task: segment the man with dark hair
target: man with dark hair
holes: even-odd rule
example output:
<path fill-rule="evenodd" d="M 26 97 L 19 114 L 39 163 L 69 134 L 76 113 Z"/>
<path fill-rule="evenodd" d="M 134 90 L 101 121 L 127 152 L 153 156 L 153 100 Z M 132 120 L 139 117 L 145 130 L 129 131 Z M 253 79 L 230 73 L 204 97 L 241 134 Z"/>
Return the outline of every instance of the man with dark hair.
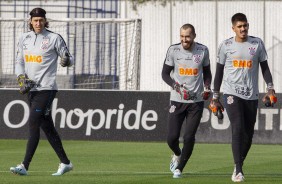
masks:
<path fill-rule="evenodd" d="M 223 99 L 227 114 L 231 123 L 232 133 L 232 149 L 235 167 L 231 178 L 233 182 L 240 182 L 244 181 L 244 174 L 242 169 L 243 163 L 251 146 L 254 132 L 254 127 L 256 120 L 259 93 L 258 86 L 258 77 L 259 65 L 260 65 L 264 79 L 267 85 L 267 94 L 264 96 L 263 101 L 266 106 L 272 106 L 277 101 L 272 78 L 267 61 L 267 54 L 262 40 L 258 37 L 248 36 L 249 24 L 245 15 L 241 13 L 237 13 L 231 18 L 232 28 L 236 36 L 225 40 L 220 44 L 218 52 L 218 57 L 214 82 L 213 99 L 212 97 L 211 105 L 221 109 L 222 107 L 219 100 L 220 95 L 219 91 L 222 83 Z"/>
<path fill-rule="evenodd" d="M 180 29 L 180 37 L 181 43 L 169 46 L 162 70 L 162 78 L 168 85 L 172 87 L 170 95 L 170 105 L 168 125 L 168 130 L 167 143 L 174 154 L 170 164 L 170 169 L 173 174 L 173 178 L 181 178 L 182 172 L 192 153 L 195 141 L 195 135 L 202 116 L 204 105 L 204 100 L 208 100 L 210 93 L 210 85 L 212 77 L 211 75 L 210 66 L 209 52 L 207 47 L 194 41 L 196 34 L 193 25 L 189 24 L 185 24 Z M 179 140 L 181 128 L 186 117 L 186 126 L 183 139 L 184 141 L 182 150 L 180 149 Z"/>
<path fill-rule="evenodd" d="M 11 167 L 10 171 L 15 174 L 22 175 L 26 175 L 31 161 L 38 145 L 40 137 L 40 127 L 44 132 L 49 142 L 59 158 L 61 163 L 59 165 L 58 171 L 52 175 L 57 176 L 61 175 L 73 169 L 73 166 L 66 154 L 63 147 L 62 142 L 54 126 L 51 114 L 51 105 L 57 92 L 56 76 L 58 61 L 58 56 L 61 56 L 60 65 L 66 67 L 73 65 L 73 59 L 63 39 L 60 35 L 47 30 L 48 24 L 45 16 L 46 12 L 43 8 L 34 8 L 30 13 L 30 27 L 31 31 L 23 34 L 19 40 L 15 68 L 18 82 L 20 86 L 20 93 L 27 94 L 30 111 L 28 123 L 29 123 L 29 136 L 24 159 L 22 163 L 15 167 Z"/>

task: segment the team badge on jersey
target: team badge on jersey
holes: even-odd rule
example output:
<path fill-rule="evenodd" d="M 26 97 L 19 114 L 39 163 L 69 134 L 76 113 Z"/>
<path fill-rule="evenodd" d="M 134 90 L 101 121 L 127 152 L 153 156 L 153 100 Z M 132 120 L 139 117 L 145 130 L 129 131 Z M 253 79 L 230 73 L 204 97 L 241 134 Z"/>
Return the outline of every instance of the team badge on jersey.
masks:
<path fill-rule="evenodd" d="M 229 104 L 230 106 L 230 104 L 234 103 L 234 99 L 233 96 L 228 96 L 227 99 L 227 104 Z"/>
<path fill-rule="evenodd" d="M 256 52 L 256 48 L 252 47 L 250 47 L 249 50 L 249 54 L 253 56 L 253 54 L 254 56 Z"/>
<path fill-rule="evenodd" d="M 193 61 L 196 63 L 200 63 L 201 59 L 201 56 L 199 55 L 193 55 Z"/>
<path fill-rule="evenodd" d="M 176 106 L 174 105 L 172 105 L 169 110 L 169 113 L 171 113 L 175 112 Z"/>
<path fill-rule="evenodd" d="M 42 41 L 40 49 L 43 50 L 47 50 L 49 45 L 49 39 L 43 39 L 43 41 Z"/>

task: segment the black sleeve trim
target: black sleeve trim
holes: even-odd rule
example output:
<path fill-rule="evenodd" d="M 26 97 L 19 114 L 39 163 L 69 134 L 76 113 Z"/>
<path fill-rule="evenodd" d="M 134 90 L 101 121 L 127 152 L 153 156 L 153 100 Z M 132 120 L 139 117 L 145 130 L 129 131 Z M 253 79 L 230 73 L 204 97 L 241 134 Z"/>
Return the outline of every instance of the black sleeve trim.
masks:
<path fill-rule="evenodd" d="M 173 80 L 170 75 L 171 71 L 175 68 L 172 66 L 170 66 L 166 64 L 163 65 L 162 74 L 162 78 L 169 86 L 173 87 L 174 80 Z"/>
<path fill-rule="evenodd" d="M 214 91 L 215 91 L 219 92 L 220 90 L 220 88 L 222 83 L 224 71 L 224 65 L 217 63 L 216 68 L 216 72 L 214 82 Z"/>
<path fill-rule="evenodd" d="M 212 76 L 211 72 L 210 65 L 206 66 L 204 66 L 203 69 L 203 73 L 204 85 L 208 87 L 210 87 L 210 85 L 212 80 Z"/>
<path fill-rule="evenodd" d="M 272 75 L 271 74 L 268 64 L 267 59 L 266 61 L 260 62 L 260 64 L 262 72 L 263 77 L 266 83 L 266 84 L 273 83 Z"/>

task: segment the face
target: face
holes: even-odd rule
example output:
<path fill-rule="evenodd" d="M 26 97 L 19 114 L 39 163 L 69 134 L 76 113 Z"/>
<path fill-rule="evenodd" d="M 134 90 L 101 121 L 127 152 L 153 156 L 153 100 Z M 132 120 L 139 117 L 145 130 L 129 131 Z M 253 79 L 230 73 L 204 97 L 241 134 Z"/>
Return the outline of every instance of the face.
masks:
<path fill-rule="evenodd" d="M 244 40 L 247 38 L 248 34 L 249 25 L 248 22 L 242 21 L 237 21 L 232 27 L 232 28 L 236 35 L 236 38 L 243 41 Z"/>
<path fill-rule="evenodd" d="M 40 33 L 45 27 L 46 19 L 43 17 L 32 17 L 31 22 L 31 24 L 35 32 L 36 33 Z"/>
<path fill-rule="evenodd" d="M 180 36 L 182 47 L 186 50 L 190 49 L 192 45 L 194 42 L 194 40 L 196 36 L 197 35 L 192 32 L 192 29 L 189 28 L 187 29 L 181 29 L 180 32 Z"/>

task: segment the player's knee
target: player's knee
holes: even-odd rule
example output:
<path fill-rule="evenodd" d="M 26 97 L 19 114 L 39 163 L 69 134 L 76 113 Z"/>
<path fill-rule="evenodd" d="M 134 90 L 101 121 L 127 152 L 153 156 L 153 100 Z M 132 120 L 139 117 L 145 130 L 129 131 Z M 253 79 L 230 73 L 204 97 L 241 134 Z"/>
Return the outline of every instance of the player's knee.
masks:
<path fill-rule="evenodd" d="M 184 144 L 187 143 L 194 143 L 195 141 L 195 134 L 194 136 L 192 135 L 188 136 L 184 136 L 183 138 Z"/>
<path fill-rule="evenodd" d="M 179 136 L 175 135 L 169 135 L 167 138 L 167 143 L 169 146 L 174 145 L 178 140 L 179 142 Z"/>

